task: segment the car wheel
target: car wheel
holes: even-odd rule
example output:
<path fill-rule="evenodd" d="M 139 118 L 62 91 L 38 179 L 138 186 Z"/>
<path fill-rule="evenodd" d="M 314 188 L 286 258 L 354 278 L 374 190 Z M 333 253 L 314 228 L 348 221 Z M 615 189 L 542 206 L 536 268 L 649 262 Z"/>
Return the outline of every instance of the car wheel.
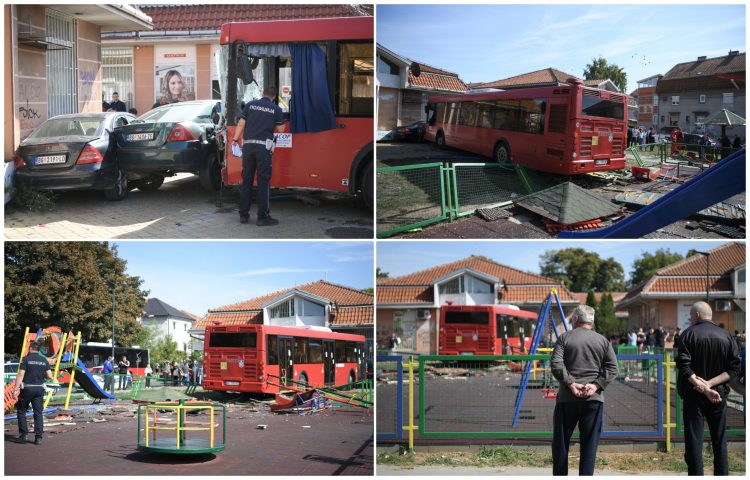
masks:
<path fill-rule="evenodd" d="M 116 169 L 115 177 L 111 186 L 104 190 L 105 198 L 110 201 L 121 201 L 126 197 L 129 191 L 127 178 L 118 165 Z"/>
<path fill-rule="evenodd" d="M 505 142 L 501 142 L 496 145 L 493 157 L 496 163 L 500 164 L 504 164 L 511 163 L 511 152 L 509 146 Z"/>
<path fill-rule="evenodd" d="M 361 187 L 362 199 L 366 207 L 371 210 L 373 209 L 374 199 L 373 169 L 372 159 L 370 160 L 367 166 L 363 170 L 361 177 Z"/>
<path fill-rule="evenodd" d="M 165 178 L 162 176 L 154 175 L 147 178 L 138 180 L 132 182 L 135 187 L 142 191 L 156 191 L 163 185 Z"/>
<path fill-rule="evenodd" d="M 221 183 L 221 166 L 215 153 L 208 156 L 205 166 L 199 173 L 201 184 L 204 190 L 211 192 L 219 190 Z"/>
<path fill-rule="evenodd" d="M 445 136 L 444 136 L 443 132 L 438 132 L 437 136 L 436 137 L 436 142 L 437 146 L 441 149 L 444 149 L 446 146 Z"/>

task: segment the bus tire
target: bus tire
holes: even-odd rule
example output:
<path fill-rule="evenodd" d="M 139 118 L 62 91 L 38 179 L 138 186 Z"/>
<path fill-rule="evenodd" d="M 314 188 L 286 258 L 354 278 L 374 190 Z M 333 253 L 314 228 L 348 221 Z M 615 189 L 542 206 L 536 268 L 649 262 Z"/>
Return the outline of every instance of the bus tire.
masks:
<path fill-rule="evenodd" d="M 436 144 L 438 148 L 442 149 L 446 148 L 446 144 L 445 137 L 444 133 L 441 131 L 439 131 L 436 136 Z"/>
<path fill-rule="evenodd" d="M 306 373 L 307 372 L 301 372 L 299 376 L 297 382 L 302 385 L 307 386 L 309 385 L 308 381 L 308 377 Z"/>
<path fill-rule="evenodd" d="M 374 189 L 373 166 L 372 161 L 364 167 L 361 176 L 361 190 L 362 200 L 366 207 L 371 210 L 373 209 L 374 201 Z"/>
<path fill-rule="evenodd" d="M 501 141 L 496 144 L 493 155 L 493 159 L 496 163 L 501 164 L 507 164 L 512 163 L 511 151 L 508 145 L 505 141 Z"/>

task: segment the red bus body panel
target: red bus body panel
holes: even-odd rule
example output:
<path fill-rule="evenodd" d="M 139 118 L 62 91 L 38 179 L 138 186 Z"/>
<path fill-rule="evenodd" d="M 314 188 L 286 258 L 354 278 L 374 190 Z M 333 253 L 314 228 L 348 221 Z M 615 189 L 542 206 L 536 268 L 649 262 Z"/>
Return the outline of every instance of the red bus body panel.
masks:
<path fill-rule="evenodd" d="M 354 160 L 373 143 L 374 129 L 374 118 L 337 116 L 336 121 L 338 128 L 321 132 L 292 134 L 292 148 L 277 147 L 274 152 L 271 188 L 298 188 L 349 193 L 355 193 L 352 188 L 356 173 L 352 171 Z M 221 45 L 228 44 L 238 40 L 251 43 L 258 43 L 351 40 L 372 40 L 374 36 L 374 19 L 370 16 L 227 23 L 221 27 Z M 222 177 L 225 185 L 241 185 L 242 159 L 232 155 L 231 149 L 227 147 Z M 228 126 L 227 138 L 233 138 L 236 126 Z M 286 122 L 286 134 L 291 132 L 290 123 Z"/>
<path fill-rule="evenodd" d="M 625 168 L 625 152 L 627 132 L 627 95 L 575 85 L 565 85 L 500 91 L 429 97 L 429 104 L 474 101 L 490 101 L 544 98 L 547 102 L 543 134 L 528 133 L 454 124 L 444 124 L 442 118 L 437 118 L 434 125 L 427 124 L 425 128 L 425 139 L 434 143 L 439 132 L 445 136 L 446 145 L 488 157 L 493 157 L 495 146 L 501 142 L 507 143 L 510 149 L 513 162 L 533 169 L 556 174 L 570 175 Z M 580 115 L 584 93 L 623 104 L 624 119 L 614 119 Z M 549 132 L 551 117 L 550 110 L 552 105 L 565 108 L 564 133 Z"/>
<path fill-rule="evenodd" d="M 207 326 L 204 342 L 204 373 L 203 388 L 207 390 L 248 392 L 253 393 L 275 394 L 280 392 L 279 379 L 282 373 L 280 365 L 267 365 L 266 339 L 268 334 L 280 337 L 299 337 L 356 342 L 364 344 L 366 337 L 359 335 L 320 331 L 302 328 L 262 325 L 246 325 L 224 326 Z M 256 348 L 217 348 L 209 346 L 210 336 L 213 332 L 232 333 L 253 332 L 257 335 Z M 318 364 L 293 364 L 293 380 L 298 381 L 302 372 L 307 376 L 308 384 L 314 387 L 326 386 L 323 376 L 323 363 Z M 356 363 L 345 363 L 335 362 L 334 385 L 346 385 L 351 374 L 358 380 L 358 367 Z M 237 382 L 228 386 L 227 382 Z"/>
<path fill-rule="evenodd" d="M 536 313 L 512 309 L 497 305 L 451 305 L 453 306 L 442 306 L 440 314 L 439 349 L 439 355 L 503 355 L 502 337 L 497 334 L 495 315 L 505 315 L 535 321 L 537 317 Z M 484 312 L 489 316 L 487 324 L 468 323 L 454 324 L 446 324 L 446 312 Z M 520 351 L 520 337 L 508 337 L 507 341 L 514 351 Z M 524 351 L 528 351 L 531 341 L 531 332 L 529 332 L 524 341 Z"/>

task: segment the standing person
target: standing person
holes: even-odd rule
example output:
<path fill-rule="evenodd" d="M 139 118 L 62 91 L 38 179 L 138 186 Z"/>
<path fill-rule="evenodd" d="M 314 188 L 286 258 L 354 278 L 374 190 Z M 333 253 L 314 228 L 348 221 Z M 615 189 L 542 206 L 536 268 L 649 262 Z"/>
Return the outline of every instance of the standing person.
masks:
<path fill-rule="evenodd" d="M 109 105 L 109 110 L 121 112 L 127 112 L 127 108 L 125 103 L 120 100 L 118 92 L 113 92 L 112 96 L 112 100 Z"/>
<path fill-rule="evenodd" d="M 576 307 L 572 315 L 573 330 L 562 333 L 556 342 L 551 359 L 552 373 L 560 384 L 553 416 L 553 440 L 552 445 L 553 467 L 553 475 L 568 475 L 568 453 L 571 436 L 577 424 L 580 435 L 580 452 L 579 475 L 593 475 L 598 444 L 601 432 L 604 400 L 602 392 L 617 375 L 617 362 L 613 348 L 605 337 L 593 331 L 594 310 L 591 306 L 583 305 Z"/>
<path fill-rule="evenodd" d="M 278 220 L 271 218 L 269 212 L 270 181 L 272 174 L 272 158 L 274 142 L 274 131 L 285 132 L 283 112 L 274 102 L 277 96 L 277 89 L 273 86 L 264 87 L 262 98 L 248 103 L 245 107 L 238 122 L 232 142 L 233 146 L 238 144 L 239 136 L 243 135 L 242 157 L 243 161 L 243 167 L 239 214 L 241 223 L 248 223 L 253 182 L 257 169 L 257 192 L 258 210 L 256 226 L 270 226 L 279 224 Z"/>
<path fill-rule="evenodd" d="M 679 344 L 681 336 L 681 328 L 677 327 L 675 331 L 675 333 L 673 337 L 673 349 L 677 350 L 679 348 Z"/>
<path fill-rule="evenodd" d="M 45 380 L 53 378 L 49 363 L 46 358 L 39 354 L 39 350 L 43 343 L 40 338 L 29 344 L 29 353 L 21 362 L 12 395 L 19 400 L 16 406 L 19 435 L 16 441 L 20 443 L 25 443 L 28 432 L 28 426 L 26 416 L 30 403 L 33 409 L 35 444 L 40 446 L 43 435 L 43 408 L 45 392 L 44 385 Z"/>
<path fill-rule="evenodd" d="M 669 333 L 665 331 L 662 325 L 661 325 L 654 331 L 655 347 L 660 348 L 665 348 L 665 344 L 669 337 Z"/>
<path fill-rule="evenodd" d="M 196 381 L 198 385 L 202 385 L 203 375 L 203 367 L 202 363 L 198 363 L 197 366 L 196 377 Z"/>
<path fill-rule="evenodd" d="M 690 313 L 691 325 L 681 335 L 678 352 L 675 361 L 678 369 L 677 390 L 683 401 L 683 416 L 685 447 L 685 458 L 688 468 L 688 475 L 703 475 L 703 455 L 704 419 L 709 428 L 714 458 L 714 475 L 729 475 L 726 435 L 726 419 L 727 407 L 726 398 L 729 392 L 728 382 L 739 377 L 741 373 L 741 361 L 736 343 L 728 332 L 718 327 L 712 320 L 712 310 L 706 302 L 697 302 L 692 307 Z"/>
<path fill-rule="evenodd" d="M 118 372 L 120 376 L 119 381 L 119 389 L 124 389 L 127 385 L 127 376 L 130 363 L 125 355 L 123 355 L 121 360 L 118 363 Z"/>
<path fill-rule="evenodd" d="M 737 134 L 734 139 L 732 144 L 732 148 L 736 149 L 740 149 L 742 145 L 740 137 Z"/>
<path fill-rule="evenodd" d="M 706 159 L 705 158 L 706 146 L 710 145 L 710 142 L 708 138 L 708 135 L 704 133 L 703 135 L 698 142 L 699 148 L 699 158 L 702 160 Z"/>
<path fill-rule="evenodd" d="M 646 336 L 644 332 L 642 327 L 639 327 L 639 328 L 636 335 L 637 335 L 637 341 L 636 341 L 638 349 L 638 353 L 641 354 L 643 350 L 644 346 L 646 342 Z"/>
<path fill-rule="evenodd" d="M 655 139 L 654 128 L 652 125 L 649 130 L 647 136 L 646 142 L 651 146 L 649 147 L 650 151 L 653 151 L 655 146 Z"/>
<path fill-rule="evenodd" d="M 637 347 L 637 335 L 634 329 L 633 328 L 628 335 L 628 346 Z"/>
<path fill-rule="evenodd" d="M 114 364 L 113 365 L 114 358 L 110 355 L 104 363 L 103 366 L 102 372 L 104 376 L 104 390 L 114 392 L 113 384 L 114 384 L 113 380 Z"/>
<path fill-rule="evenodd" d="M 145 380 L 145 387 L 148 388 L 152 385 L 150 383 L 151 381 L 151 377 L 153 373 L 153 371 L 150 365 L 150 363 L 148 363 L 145 368 L 144 370 Z"/>
<path fill-rule="evenodd" d="M 649 353 L 653 353 L 656 345 L 656 341 L 655 332 L 654 328 L 649 328 L 648 332 L 646 336 L 646 345 L 647 343 Z"/>
<path fill-rule="evenodd" d="M 633 138 L 632 129 L 628 128 L 630 129 L 627 129 L 627 144 L 628 148 L 632 146 Z"/>

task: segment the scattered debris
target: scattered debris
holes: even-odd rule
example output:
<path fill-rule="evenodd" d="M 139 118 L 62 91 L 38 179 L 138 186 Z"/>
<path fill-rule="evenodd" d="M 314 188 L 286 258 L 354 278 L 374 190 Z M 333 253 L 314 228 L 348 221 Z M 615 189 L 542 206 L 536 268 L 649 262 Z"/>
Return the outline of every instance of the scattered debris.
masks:
<path fill-rule="evenodd" d="M 516 200 L 515 204 L 542 217 L 548 225 L 548 231 L 557 232 L 570 229 L 576 230 L 601 227 L 601 219 L 621 213 L 621 208 L 605 198 L 599 196 L 571 182 L 566 182 Z"/>
<path fill-rule="evenodd" d="M 476 210 L 476 215 L 488 222 L 495 221 L 500 219 L 512 217 L 513 213 L 509 211 L 508 206 L 502 206 L 502 207 L 479 209 Z"/>
<path fill-rule="evenodd" d="M 269 425 L 264 424 L 260 424 L 259 426 L 258 424 L 256 428 L 260 430 L 266 430 L 268 426 Z"/>

